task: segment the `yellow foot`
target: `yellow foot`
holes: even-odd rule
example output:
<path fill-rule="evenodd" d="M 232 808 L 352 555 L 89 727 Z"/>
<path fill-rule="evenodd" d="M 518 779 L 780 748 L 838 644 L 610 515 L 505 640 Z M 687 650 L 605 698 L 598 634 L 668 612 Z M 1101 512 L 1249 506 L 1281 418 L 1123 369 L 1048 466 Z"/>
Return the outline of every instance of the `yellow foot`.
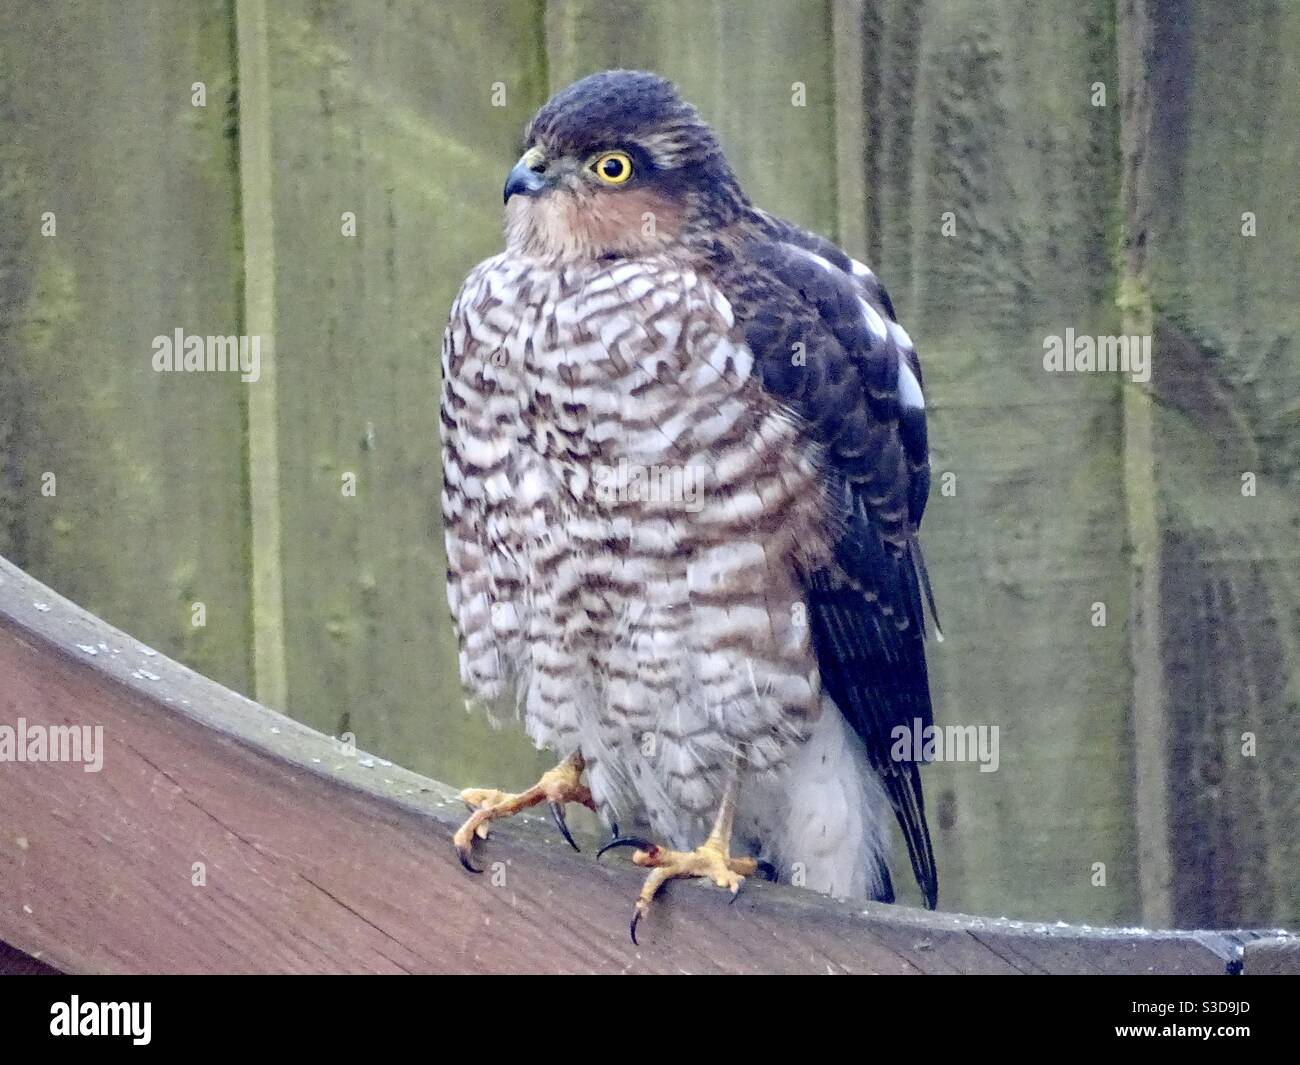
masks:
<path fill-rule="evenodd" d="M 470 788 L 462 791 L 459 796 L 474 812 L 453 835 L 453 843 L 462 865 L 471 872 L 483 872 L 470 862 L 474 838 L 487 839 L 491 820 L 512 815 L 546 801 L 557 827 L 569 844 L 579 850 L 567 826 L 563 809 L 564 803 L 575 802 L 596 810 L 589 790 L 580 778 L 585 764 L 580 755 L 574 755 L 543 775 L 536 785 L 519 794 L 506 793 L 493 789 Z"/>
<path fill-rule="evenodd" d="M 727 846 L 712 835 L 702 846 L 690 852 L 674 851 L 643 840 L 630 837 L 614 839 L 598 852 L 598 857 L 614 847 L 637 847 L 632 857 L 634 864 L 651 870 L 636 901 L 630 927 L 632 942 L 637 944 L 637 925 L 649 911 L 652 902 L 662 885 L 670 879 L 685 878 L 706 878 L 736 895 L 746 877 L 759 873 L 769 880 L 775 880 L 776 872 L 771 864 L 751 857 L 734 858 L 729 855 Z"/>

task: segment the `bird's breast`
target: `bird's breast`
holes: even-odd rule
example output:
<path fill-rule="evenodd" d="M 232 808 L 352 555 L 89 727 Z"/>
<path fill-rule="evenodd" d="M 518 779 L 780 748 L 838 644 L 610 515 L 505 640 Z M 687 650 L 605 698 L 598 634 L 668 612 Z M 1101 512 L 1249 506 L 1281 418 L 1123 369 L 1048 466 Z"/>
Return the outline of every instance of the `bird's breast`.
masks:
<path fill-rule="evenodd" d="M 542 745 L 584 752 L 592 779 L 612 793 L 650 787 L 620 777 L 640 773 L 679 805 L 704 810 L 714 800 L 718 779 L 739 744 L 758 768 L 777 768 L 819 708 L 819 685 L 797 572 L 800 558 L 823 550 L 827 530 L 815 454 L 790 416 L 773 404 L 753 375 L 753 355 L 734 335 L 730 305 L 704 277 L 666 262 L 644 261 L 547 271 L 506 263 L 461 314 L 460 334 L 449 342 L 444 427 L 459 480 L 474 466 L 478 479 L 459 525 L 449 530 L 449 553 L 474 562 L 476 546 L 464 547 L 463 527 L 484 539 L 483 562 L 510 578 L 479 583 L 489 601 L 477 623 L 495 626 L 493 642 L 482 641 L 485 671 L 511 660 L 529 733 Z"/>

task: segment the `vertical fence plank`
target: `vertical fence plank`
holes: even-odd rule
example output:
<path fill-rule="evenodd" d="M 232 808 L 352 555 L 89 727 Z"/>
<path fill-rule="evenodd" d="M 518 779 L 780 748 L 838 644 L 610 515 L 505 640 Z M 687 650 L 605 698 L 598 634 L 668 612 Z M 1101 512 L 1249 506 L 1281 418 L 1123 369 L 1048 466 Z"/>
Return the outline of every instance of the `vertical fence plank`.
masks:
<path fill-rule="evenodd" d="M 259 701 L 283 711 L 287 703 L 282 542 L 280 524 L 280 456 L 278 444 L 277 362 L 274 345 L 275 311 L 275 276 L 270 63 L 266 6 L 264 0 L 236 0 L 235 13 L 238 58 L 241 198 L 244 262 L 244 331 L 260 338 L 262 359 L 260 379 L 251 385 L 248 399 L 247 442 L 251 552 L 252 635 L 256 693 Z"/>
<path fill-rule="evenodd" d="M 331 734 L 353 733 L 359 746 L 455 783 L 521 784 L 541 763 L 521 733 L 490 734 L 485 720 L 465 713 L 445 599 L 437 436 L 438 352 L 450 302 L 469 268 L 501 247 L 500 188 L 515 157 L 522 125 L 545 94 L 541 4 L 526 0 L 447 5 L 412 0 L 382 6 L 293 0 L 269 6 L 272 173 L 276 275 L 275 306 L 276 395 L 288 706 L 293 715 Z"/>
<path fill-rule="evenodd" d="M 1126 499 L 1133 570 L 1130 651 L 1133 674 L 1132 711 L 1135 764 L 1134 811 L 1137 836 L 1141 915 L 1146 924 L 1169 928 L 1173 920 L 1172 898 L 1173 878 L 1169 809 L 1170 769 L 1167 704 L 1160 651 L 1168 630 L 1161 602 L 1162 564 L 1160 517 L 1154 456 L 1156 411 L 1151 383 L 1127 386 L 1123 396 Z M 1118 71 L 1120 86 L 1122 174 L 1121 195 L 1123 252 L 1119 296 L 1125 335 L 1151 336 L 1153 327 L 1149 271 L 1153 198 L 1152 161 L 1149 149 L 1153 111 L 1153 28 L 1149 6 L 1142 0 L 1119 0 L 1116 23 Z"/>
<path fill-rule="evenodd" d="M 871 101 L 874 72 L 870 65 L 873 50 L 874 12 L 866 0 L 837 0 L 833 5 L 833 31 L 836 127 L 835 132 L 837 179 L 838 234 L 841 246 L 851 255 L 863 261 L 875 258 L 870 242 L 874 229 L 870 207 L 873 190 L 872 157 L 870 132 L 874 116 Z"/>
<path fill-rule="evenodd" d="M 1199 926 L 1295 921 L 1300 914 L 1300 571 L 1300 308 L 1295 297 L 1300 268 L 1300 198 L 1295 177 L 1300 165 L 1300 66 L 1293 44 L 1300 39 L 1300 6 L 1266 0 L 1237 5 L 1131 0 L 1130 6 L 1154 25 L 1145 86 L 1151 97 L 1150 135 L 1127 144 L 1131 157 L 1148 155 L 1150 302 L 1155 330 L 1153 448 L 1161 540 L 1159 606 L 1165 629 L 1159 651 L 1161 743 L 1169 762 L 1164 802 L 1171 853 L 1169 908 L 1174 922 Z"/>
<path fill-rule="evenodd" d="M 1045 337 L 1118 332 L 1110 254 L 1118 189 L 1116 91 L 1110 4 L 1061 0 L 1039 4 L 889 0 L 869 7 L 861 30 L 873 80 L 868 88 L 871 248 L 925 363 L 935 481 L 926 523 L 927 552 L 948 640 L 932 649 L 933 673 L 940 721 L 1000 728 L 1000 769 L 985 775 L 972 764 L 936 764 L 926 772 L 937 827 L 944 907 L 1090 921 L 1131 920 L 1137 915 L 1127 648 L 1128 574 L 1118 374 L 1047 373 L 1043 364 Z M 1104 107 L 1091 105 L 1097 81 L 1111 93 Z M 1092 886 L 1104 864 L 1105 886 Z"/>
<path fill-rule="evenodd" d="M 155 336 L 238 334 L 240 329 L 237 180 L 229 117 L 233 67 L 227 4 L 219 0 L 176 6 L 132 0 L 121 3 L 6 4 L 0 7 L 0 206 L 4 231 L 0 260 L 0 552 L 87 608 L 226 684 L 247 690 L 249 605 L 244 574 L 248 536 L 240 440 L 245 386 L 231 373 L 156 373 L 152 367 Z M 192 106 L 192 84 L 205 83 L 206 107 Z M 206 625 L 195 626 L 194 603 L 203 603 Z M 53 213 L 54 235 L 42 235 L 46 212 Z"/>

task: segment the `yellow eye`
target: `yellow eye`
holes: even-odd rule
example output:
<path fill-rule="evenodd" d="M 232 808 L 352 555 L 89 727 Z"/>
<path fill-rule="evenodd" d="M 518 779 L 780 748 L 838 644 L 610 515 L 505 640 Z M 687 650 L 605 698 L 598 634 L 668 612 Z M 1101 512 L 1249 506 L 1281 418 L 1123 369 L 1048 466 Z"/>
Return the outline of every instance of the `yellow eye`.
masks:
<path fill-rule="evenodd" d="M 631 158 L 625 153 L 620 151 L 614 151 L 603 154 L 595 160 L 590 169 L 605 183 L 611 185 L 620 185 L 626 183 L 632 175 L 633 169 Z"/>

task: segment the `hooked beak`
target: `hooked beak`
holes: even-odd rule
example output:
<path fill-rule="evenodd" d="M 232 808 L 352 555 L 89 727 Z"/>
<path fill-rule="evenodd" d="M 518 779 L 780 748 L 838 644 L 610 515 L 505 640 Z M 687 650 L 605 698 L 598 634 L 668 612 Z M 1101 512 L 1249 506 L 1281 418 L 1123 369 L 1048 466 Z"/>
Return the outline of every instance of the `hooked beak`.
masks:
<path fill-rule="evenodd" d="M 534 196 L 550 186 L 544 175 L 544 159 L 540 150 L 535 147 L 526 151 L 510 172 L 504 187 L 503 199 L 507 204 L 512 195 L 518 194 L 528 196 Z"/>

